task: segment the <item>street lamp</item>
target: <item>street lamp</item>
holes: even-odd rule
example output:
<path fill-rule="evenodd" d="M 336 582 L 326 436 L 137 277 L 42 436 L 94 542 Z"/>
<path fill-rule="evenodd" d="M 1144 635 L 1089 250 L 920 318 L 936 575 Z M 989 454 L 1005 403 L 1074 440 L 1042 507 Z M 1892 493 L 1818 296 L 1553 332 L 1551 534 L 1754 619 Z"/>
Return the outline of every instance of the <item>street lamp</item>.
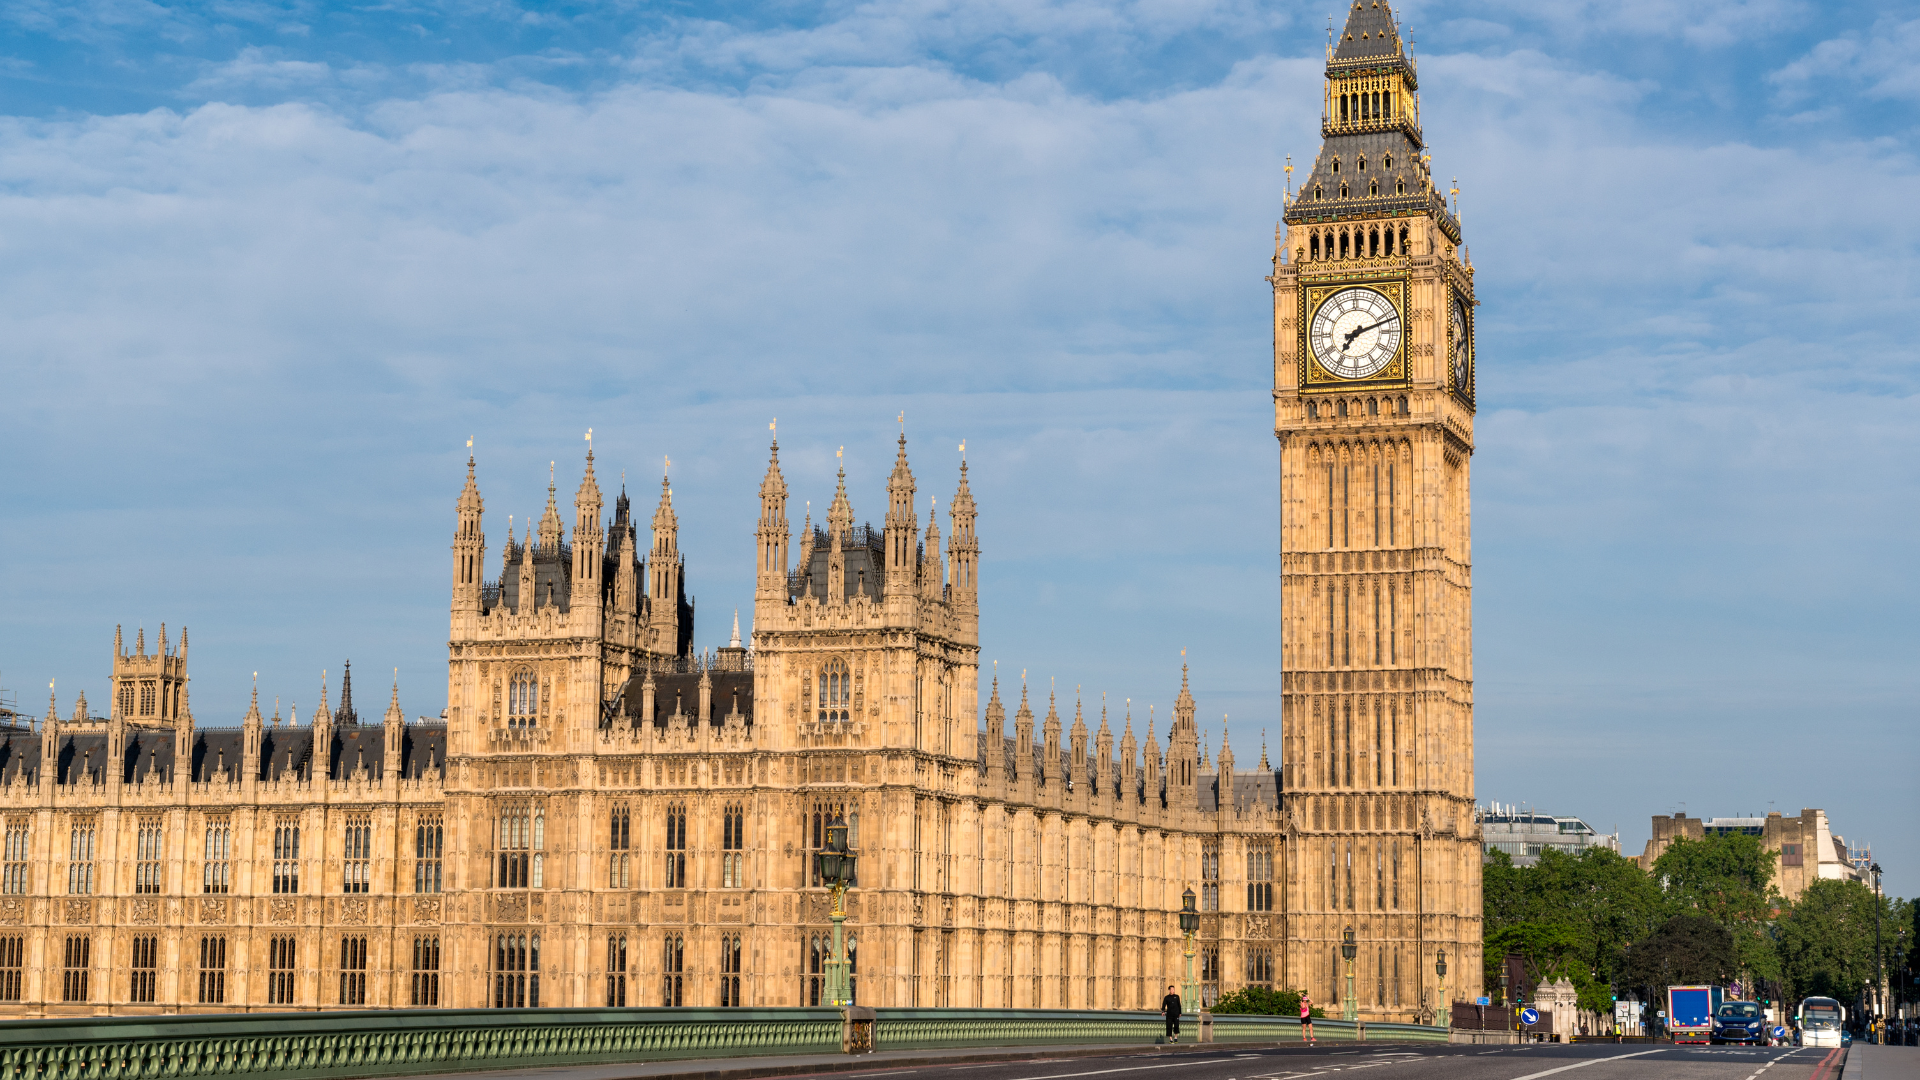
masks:
<path fill-rule="evenodd" d="M 1343 1004 L 1343 1018 L 1350 1021 L 1357 1020 L 1357 1003 L 1354 998 L 1354 976 L 1353 965 L 1358 951 L 1353 927 L 1349 926 L 1343 930 L 1341 954 L 1346 963 L 1346 992 Z"/>
<path fill-rule="evenodd" d="M 848 827 L 843 817 L 837 813 L 827 826 L 827 845 L 815 855 L 820 878 L 831 888 L 832 904 L 830 918 L 833 925 L 833 954 L 827 965 L 826 990 L 831 1004 L 836 1007 L 853 1004 L 844 937 L 844 894 L 854 876 L 857 857 L 848 847 Z"/>
<path fill-rule="evenodd" d="M 1440 981 L 1439 1004 L 1440 1010 L 1436 1015 L 1439 1026 L 1450 1026 L 1450 1003 L 1446 996 L 1444 979 L 1447 971 L 1447 961 L 1444 949 L 1440 949 L 1437 953 L 1435 968 L 1436 975 Z"/>
<path fill-rule="evenodd" d="M 1196 907 L 1196 897 L 1190 887 L 1182 893 L 1182 907 L 1178 915 L 1178 923 L 1185 939 L 1186 976 L 1182 990 L 1183 1001 L 1188 1009 L 1197 1013 L 1200 1007 L 1198 986 L 1195 979 L 1194 967 L 1195 951 L 1195 935 L 1199 926 L 1199 917 Z"/>
<path fill-rule="evenodd" d="M 1884 1018 L 1886 1012 L 1884 998 L 1884 974 L 1882 962 L 1881 923 L 1881 869 L 1876 862 L 1869 865 L 1869 872 L 1874 875 L 1876 943 L 1876 977 L 1874 991 L 1876 1014 L 1878 1018 Z M 1884 1044 L 1884 1023 L 1881 1023 L 1880 1041 Z"/>

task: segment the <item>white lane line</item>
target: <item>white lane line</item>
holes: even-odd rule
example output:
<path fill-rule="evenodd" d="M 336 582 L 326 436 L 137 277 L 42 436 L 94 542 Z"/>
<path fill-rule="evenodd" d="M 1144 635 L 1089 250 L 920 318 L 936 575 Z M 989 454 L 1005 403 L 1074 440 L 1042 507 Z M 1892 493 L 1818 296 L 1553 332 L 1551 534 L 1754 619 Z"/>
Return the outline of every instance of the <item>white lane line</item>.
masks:
<path fill-rule="evenodd" d="M 1664 1048 L 1630 1054 L 1596 1058 L 1576 1063 L 1512 1078 L 1512 1080 L 1534 1080 L 1538 1078 L 1605 1062 L 1617 1061 L 1664 1052 Z"/>
<path fill-rule="evenodd" d="M 1048 1076 L 1028 1078 L 1030 1080 L 1065 1080 L 1070 1077 L 1079 1077 L 1133 1071 L 1138 1071 L 1186 1066 L 1192 1064 L 1188 1062 L 1169 1062 L 1160 1064 L 1126 1067 L 1120 1067 L 1064 1074 L 1052 1074 Z"/>

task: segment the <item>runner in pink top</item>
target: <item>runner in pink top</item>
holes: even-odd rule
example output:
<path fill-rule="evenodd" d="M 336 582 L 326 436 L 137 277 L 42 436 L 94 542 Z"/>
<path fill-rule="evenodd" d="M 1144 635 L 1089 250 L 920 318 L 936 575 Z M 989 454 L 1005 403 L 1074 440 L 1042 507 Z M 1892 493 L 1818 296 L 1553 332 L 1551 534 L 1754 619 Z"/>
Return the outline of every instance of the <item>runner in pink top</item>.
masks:
<path fill-rule="evenodd" d="M 1314 1045 L 1314 1037 L 1311 1012 L 1311 1000 L 1309 995 L 1303 992 L 1300 1001 L 1300 1020 L 1304 1039 Z"/>

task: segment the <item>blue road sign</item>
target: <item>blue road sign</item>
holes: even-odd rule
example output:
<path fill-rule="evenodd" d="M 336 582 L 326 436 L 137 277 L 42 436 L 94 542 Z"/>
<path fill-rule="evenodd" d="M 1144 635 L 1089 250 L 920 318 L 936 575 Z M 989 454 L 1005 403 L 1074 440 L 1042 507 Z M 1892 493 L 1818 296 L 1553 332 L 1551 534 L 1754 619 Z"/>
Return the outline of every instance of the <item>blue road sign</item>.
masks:
<path fill-rule="evenodd" d="M 1491 1001 L 1490 996 L 1478 996 L 1475 1003 L 1482 1006 L 1490 1005 Z"/>
<path fill-rule="evenodd" d="M 1787 1029 L 1783 1026 L 1775 1026 L 1771 1032 L 1776 1039 L 1783 1038 L 1787 1035 Z"/>
<path fill-rule="evenodd" d="M 1526 1008 L 1521 1013 L 1521 1020 L 1524 1025 L 1531 1026 L 1539 1022 L 1539 1013 L 1534 1008 Z"/>

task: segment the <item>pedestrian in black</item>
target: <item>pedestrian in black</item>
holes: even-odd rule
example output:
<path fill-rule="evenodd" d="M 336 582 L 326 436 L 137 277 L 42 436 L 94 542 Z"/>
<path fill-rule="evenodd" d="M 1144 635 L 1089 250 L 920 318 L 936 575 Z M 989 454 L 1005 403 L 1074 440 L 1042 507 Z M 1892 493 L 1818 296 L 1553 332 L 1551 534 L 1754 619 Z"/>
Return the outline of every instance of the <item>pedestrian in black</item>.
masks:
<path fill-rule="evenodd" d="M 1180 1029 L 1180 1018 L 1183 1011 L 1182 1002 L 1173 985 L 1169 985 L 1162 1003 L 1162 1008 L 1168 1041 L 1177 1041 Z"/>

